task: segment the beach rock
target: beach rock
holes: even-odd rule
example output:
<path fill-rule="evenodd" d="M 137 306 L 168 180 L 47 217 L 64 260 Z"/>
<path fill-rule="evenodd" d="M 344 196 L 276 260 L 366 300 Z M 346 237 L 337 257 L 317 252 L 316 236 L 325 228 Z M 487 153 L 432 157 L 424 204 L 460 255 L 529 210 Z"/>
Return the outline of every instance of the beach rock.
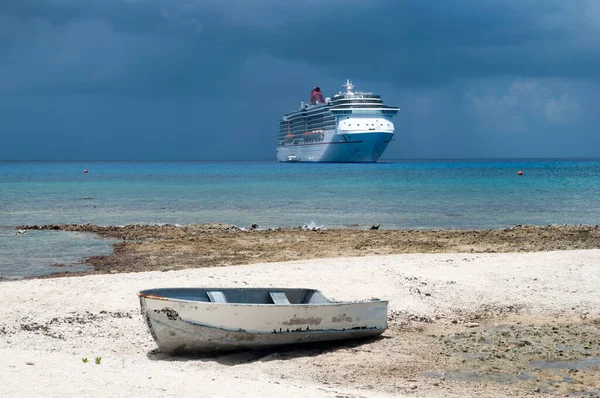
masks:
<path fill-rule="evenodd" d="M 370 229 L 373 230 L 378 230 L 380 226 L 380 224 L 373 224 Z"/>

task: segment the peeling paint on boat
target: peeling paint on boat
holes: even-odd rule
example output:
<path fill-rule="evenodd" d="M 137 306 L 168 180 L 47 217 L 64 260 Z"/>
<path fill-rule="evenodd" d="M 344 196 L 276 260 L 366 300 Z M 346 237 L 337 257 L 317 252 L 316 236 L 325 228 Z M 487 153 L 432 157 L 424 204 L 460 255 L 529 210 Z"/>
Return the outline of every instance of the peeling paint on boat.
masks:
<path fill-rule="evenodd" d="M 291 326 L 296 325 L 317 325 L 321 323 L 322 319 L 320 318 L 299 318 L 294 315 L 295 316 L 291 319 L 287 321 L 282 322 L 283 325 L 287 325 Z"/>

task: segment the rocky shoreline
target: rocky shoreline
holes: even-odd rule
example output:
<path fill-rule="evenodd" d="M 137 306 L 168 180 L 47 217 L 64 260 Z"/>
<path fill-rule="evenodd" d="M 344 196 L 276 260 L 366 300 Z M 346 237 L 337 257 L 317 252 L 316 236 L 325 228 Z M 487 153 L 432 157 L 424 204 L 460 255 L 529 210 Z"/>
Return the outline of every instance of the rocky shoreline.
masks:
<path fill-rule="evenodd" d="M 326 229 L 299 227 L 293 228 L 261 229 L 255 225 L 247 229 L 240 228 L 232 224 L 215 223 L 182 225 L 147 225 L 101 226 L 89 224 L 76 224 L 21 225 L 17 228 L 25 230 L 46 230 L 88 232 L 107 238 L 123 240 L 114 245 L 112 254 L 105 256 L 95 256 L 85 259 L 85 264 L 93 267 L 89 271 L 56 273 L 46 277 L 129 272 L 158 271 L 309 259 L 414 253 L 496 253 L 553 251 L 595 249 L 600 248 L 600 226 L 576 225 L 525 226 L 519 225 L 510 228 L 487 230 L 440 230 Z"/>

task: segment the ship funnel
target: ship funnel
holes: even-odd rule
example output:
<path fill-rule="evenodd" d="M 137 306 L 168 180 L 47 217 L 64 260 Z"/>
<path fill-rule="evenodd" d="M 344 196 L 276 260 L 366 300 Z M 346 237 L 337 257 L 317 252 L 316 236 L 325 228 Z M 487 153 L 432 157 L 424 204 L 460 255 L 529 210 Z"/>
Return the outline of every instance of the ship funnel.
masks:
<path fill-rule="evenodd" d="M 320 87 L 316 86 L 312 91 L 311 94 L 310 104 L 324 103 L 325 101 L 322 94 Z"/>

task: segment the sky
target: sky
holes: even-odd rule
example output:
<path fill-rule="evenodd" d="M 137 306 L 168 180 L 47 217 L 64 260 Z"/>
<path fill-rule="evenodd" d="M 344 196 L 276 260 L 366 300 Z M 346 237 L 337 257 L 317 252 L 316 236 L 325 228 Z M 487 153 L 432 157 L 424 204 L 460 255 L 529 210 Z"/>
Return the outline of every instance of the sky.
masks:
<path fill-rule="evenodd" d="M 386 104 L 401 108 L 395 119 L 396 135 L 381 160 L 408 159 L 600 157 L 600 0 L 380 0 L 376 1 L 352 0 L 1 0 L 0 5 L 0 161 L 29 160 L 69 161 L 74 160 L 275 160 L 276 139 L 281 116 L 296 109 L 301 100 L 308 101 L 312 87 L 319 85 L 326 96 L 337 93 L 347 78 L 360 90 L 380 94 Z"/>

